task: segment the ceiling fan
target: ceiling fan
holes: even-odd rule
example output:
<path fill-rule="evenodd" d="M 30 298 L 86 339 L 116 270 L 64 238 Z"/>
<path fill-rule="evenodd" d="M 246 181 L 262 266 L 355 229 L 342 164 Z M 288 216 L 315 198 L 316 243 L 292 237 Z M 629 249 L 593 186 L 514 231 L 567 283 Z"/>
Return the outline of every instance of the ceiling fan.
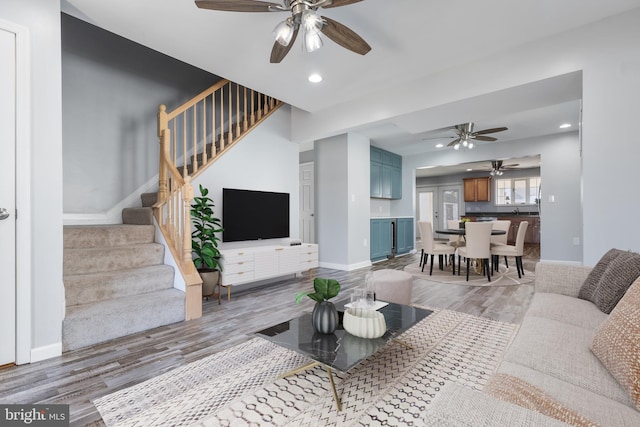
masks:
<path fill-rule="evenodd" d="M 499 176 L 503 175 L 503 171 L 505 170 L 509 170 L 516 169 L 520 165 L 516 163 L 508 165 L 503 165 L 503 161 L 501 160 L 494 160 L 492 161 L 491 162 L 491 168 L 490 175 L 493 176 Z"/>
<path fill-rule="evenodd" d="M 507 130 L 507 127 L 502 127 L 486 129 L 474 132 L 473 129 L 474 124 L 470 122 L 464 124 L 456 125 L 455 129 L 457 133 L 457 138 L 450 142 L 447 146 L 453 146 L 454 149 L 458 150 L 461 146 L 470 149 L 474 147 L 474 140 L 479 141 L 496 141 L 497 138 L 485 135 L 495 133 Z"/>
<path fill-rule="evenodd" d="M 270 63 L 280 63 L 289 52 L 301 28 L 302 30 L 304 47 L 309 53 L 322 47 L 322 41 L 319 35 L 320 32 L 339 45 L 363 56 L 370 51 L 371 47 L 356 33 L 344 25 L 317 13 L 320 8 L 331 8 L 343 6 L 362 1 L 363 0 L 283 0 L 283 4 L 274 3 L 255 0 L 195 0 L 197 8 L 224 11 L 247 12 L 292 12 L 290 16 L 276 26 L 273 32 L 276 40 L 272 49 L 270 59 Z"/>

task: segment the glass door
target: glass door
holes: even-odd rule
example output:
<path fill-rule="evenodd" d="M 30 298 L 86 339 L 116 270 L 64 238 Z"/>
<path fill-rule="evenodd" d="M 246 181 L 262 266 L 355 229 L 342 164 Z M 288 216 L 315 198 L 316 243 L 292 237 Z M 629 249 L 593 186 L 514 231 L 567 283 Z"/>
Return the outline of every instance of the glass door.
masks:
<path fill-rule="evenodd" d="M 461 201 L 462 203 L 462 188 L 458 185 L 454 186 L 446 186 L 438 187 L 439 193 L 439 199 L 441 202 L 440 210 L 441 214 L 439 215 L 440 223 L 438 224 L 438 228 L 448 228 L 448 220 L 459 220 L 462 210 Z"/>
<path fill-rule="evenodd" d="M 437 187 L 423 187 L 421 188 L 417 188 L 417 206 L 416 219 L 417 217 L 416 226 L 416 236 L 419 236 L 418 221 L 424 221 L 432 223 L 434 231 L 437 223 L 438 213 L 437 209 L 438 203 L 438 192 Z"/>

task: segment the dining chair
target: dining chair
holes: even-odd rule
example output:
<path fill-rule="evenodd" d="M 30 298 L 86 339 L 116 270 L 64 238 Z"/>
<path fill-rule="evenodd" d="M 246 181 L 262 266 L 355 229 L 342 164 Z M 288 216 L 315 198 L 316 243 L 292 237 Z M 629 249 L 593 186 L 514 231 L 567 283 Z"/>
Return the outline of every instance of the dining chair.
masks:
<path fill-rule="evenodd" d="M 465 231 L 466 245 L 462 247 L 458 248 L 458 276 L 460 273 L 461 256 L 465 258 L 467 270 L 466 275 L 466 280 L 469 281 L 470 259 L 477 259 L 482 261 L 483 265 L 483 273 L 485 273 L 490 283 L 491 279 L 491 270 L 489 266 L 489 262 L 491 251 L 490 245 L 491 233 L 493 226 L 492 222 L 468 222 L 465 226 Z"/>
<path fill-rule="evenodd" d="M 510 245 L 496 246 L 491 248 L 491 254 L 494 258 L 495 265 L 497 264 L 500 256 L 504 256 L 506 265 L 508 256 L 515 258 L 516 265 L 518 273 L 518 277 L 521 278 L 524 273 L 522 258 L 524 250 L 524 244 L 525 236 L 528 226 L 528 221 L 521 221 L 518 228 L 515 245 Z"/>
<path fill-rule="evenodd" d="M 506 245 L 507 243 L 509 229 L 511 225 L 511 220 L 497 220 L 492 222 L 493 226 L 493 230 L 501 230 L 505 231 L 505 234 L 497 235 L 491 235 L 491 246 L 502 245 Z"/>
<path fill-rule="evenodd" d="M 433 236 L 433 230 L 431 222 L 423 221 L 419 221 L 418 224 L 422 243 L 423 251 L 421 257 L 422 272 L 427 262 L 427 257 L 431 255 L 430 275 L 432 275 L 434 258 L 434 255 L 439 255 L 440 261 L 440 267 L 442 270 L 442 255 L 452 255 L 453 263 L 453 274 L 455 274 L 455 256 L 456 248 L 447 244 L 435 243 Z"/>

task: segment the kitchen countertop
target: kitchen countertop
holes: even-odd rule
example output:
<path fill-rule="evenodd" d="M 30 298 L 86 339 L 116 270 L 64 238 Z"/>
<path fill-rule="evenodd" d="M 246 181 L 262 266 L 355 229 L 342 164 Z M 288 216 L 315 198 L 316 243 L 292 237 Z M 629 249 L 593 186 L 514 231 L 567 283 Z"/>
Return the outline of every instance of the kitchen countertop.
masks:
<path fill-rule="evenodd" d="M 519 213 L 507 212 L 473 212 L 462 215 L 464 217 L 503 217 L 524 216 L 532 216 L 539 217 L 539 213 L 536 211 L 520 211 Z"/>

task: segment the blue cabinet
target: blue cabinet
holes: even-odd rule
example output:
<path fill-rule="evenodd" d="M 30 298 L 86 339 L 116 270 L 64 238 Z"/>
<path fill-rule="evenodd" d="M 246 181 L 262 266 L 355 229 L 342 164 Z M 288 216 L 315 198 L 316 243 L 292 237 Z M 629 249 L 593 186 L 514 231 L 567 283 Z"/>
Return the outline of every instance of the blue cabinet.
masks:
<path fill-rule="evenodd" d="M 392 247 L 392 232 L 391 219 L 383 219 L 370 219 L 370 259 L 374 261 L 386 258 L 389 255 L 391 255 Z"/>
<path fill-rule="evenodd" d="M 396 246 L 396 253 L 399 254 L 409 253 L 413 249 L 414 243 L 414 233 L 413 218 L 398 218 L 397 221 Z"/>
<path fill-rule="evenodd" d="M 371 179 L 370 184 L 371 186 L 370 197 L 374 198 L 393 199 L 400 199 L 402 196 L 402 157 L 395 154 L 375 147 L 370 147 L 370 171 Z"/>

